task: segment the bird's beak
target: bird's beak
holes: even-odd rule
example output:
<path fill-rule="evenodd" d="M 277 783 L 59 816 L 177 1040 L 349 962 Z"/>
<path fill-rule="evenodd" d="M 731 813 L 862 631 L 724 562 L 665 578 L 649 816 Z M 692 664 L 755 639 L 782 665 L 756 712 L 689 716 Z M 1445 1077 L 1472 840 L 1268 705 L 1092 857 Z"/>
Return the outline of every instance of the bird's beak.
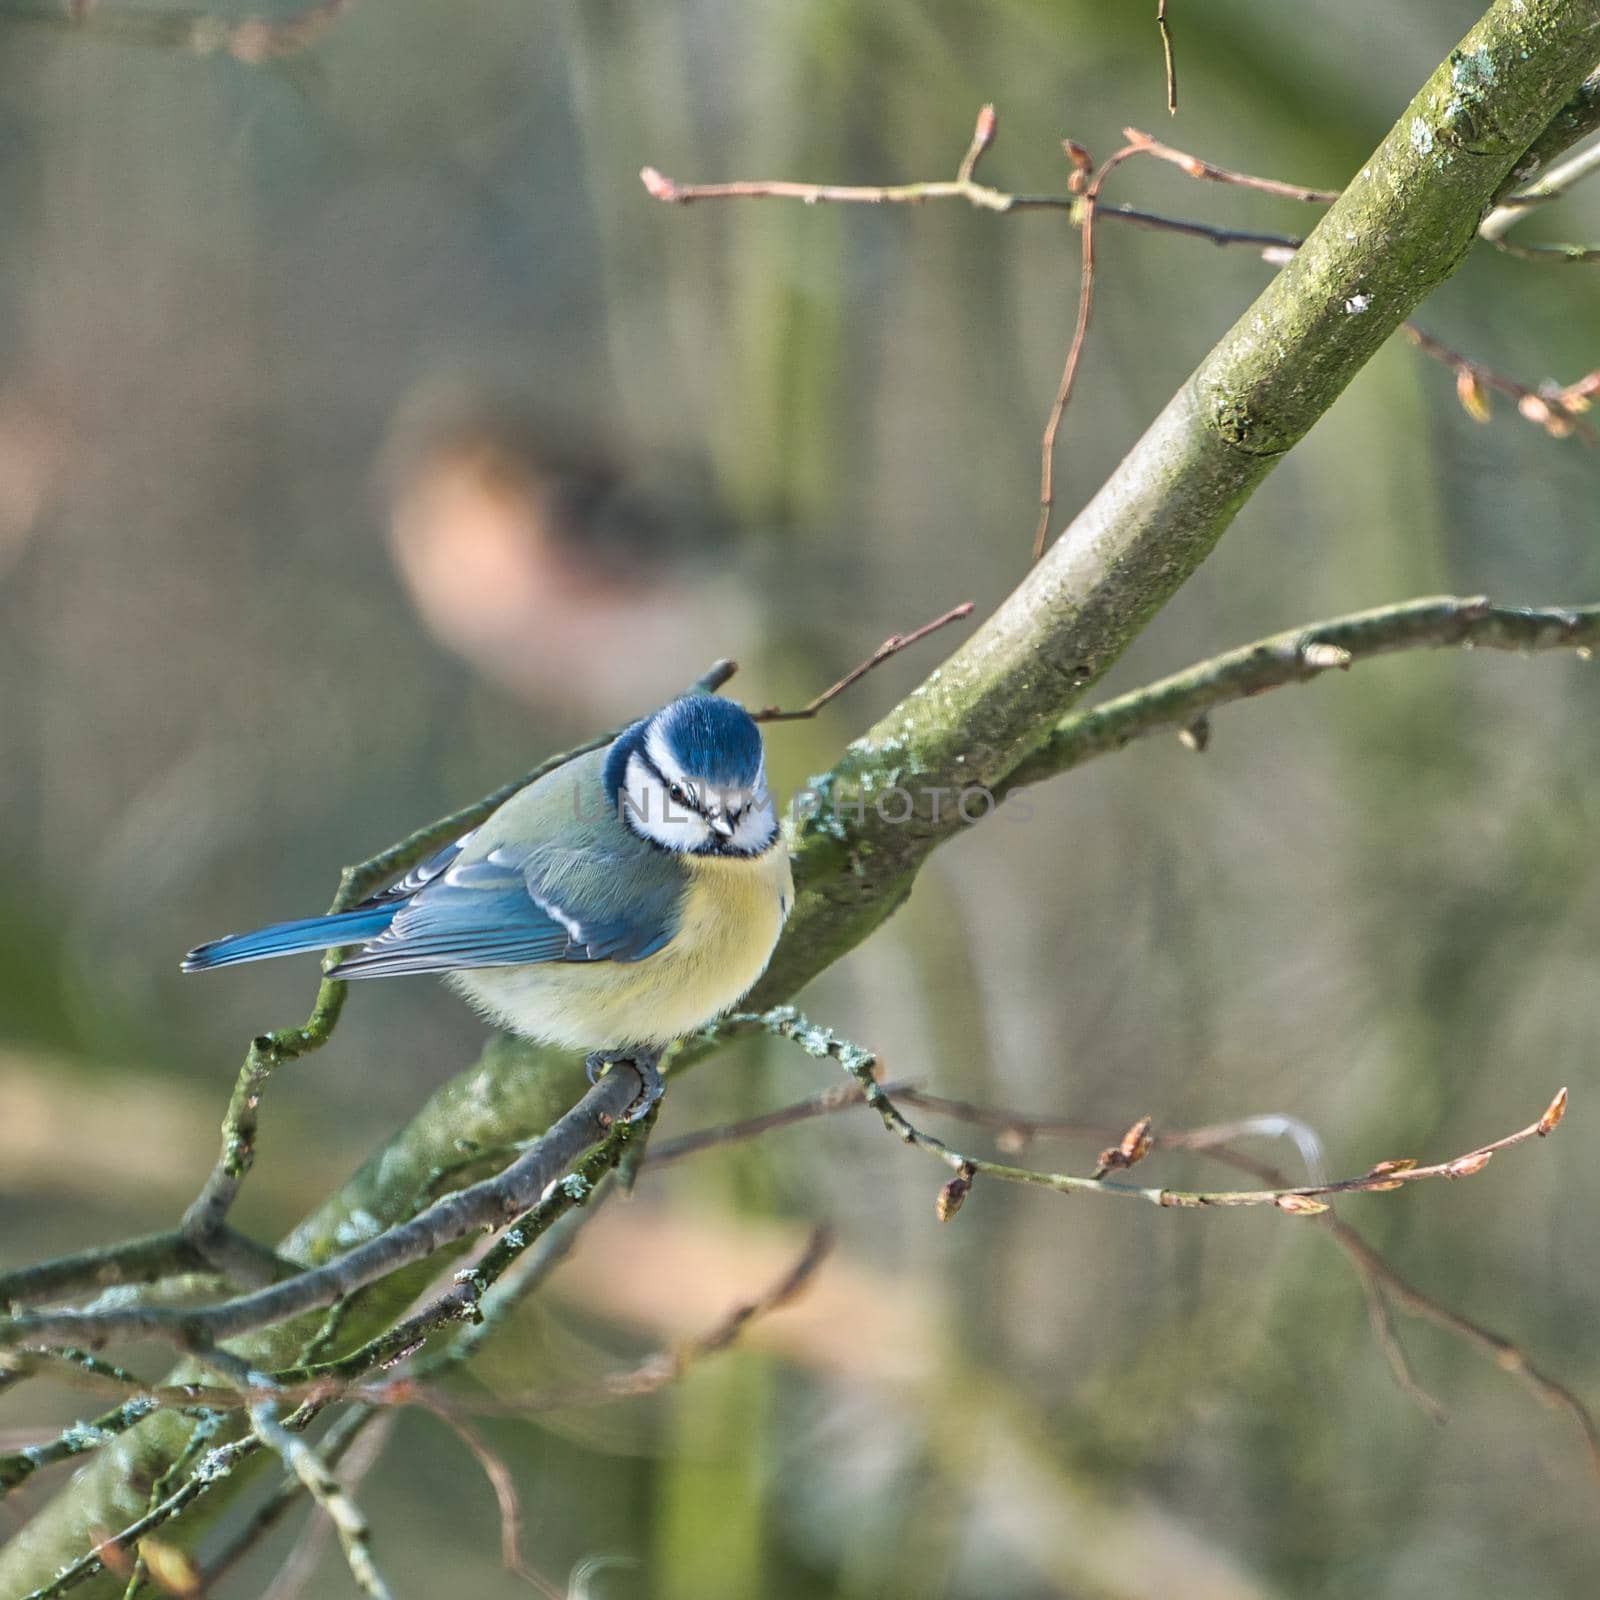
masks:
<path fill-rule="evenodd" d="M 718 811 L 711 814 L 708 820 L 714 832 L 722 838 L 732 838 L 734 831 L 734 825 L 724 812 Z"/>

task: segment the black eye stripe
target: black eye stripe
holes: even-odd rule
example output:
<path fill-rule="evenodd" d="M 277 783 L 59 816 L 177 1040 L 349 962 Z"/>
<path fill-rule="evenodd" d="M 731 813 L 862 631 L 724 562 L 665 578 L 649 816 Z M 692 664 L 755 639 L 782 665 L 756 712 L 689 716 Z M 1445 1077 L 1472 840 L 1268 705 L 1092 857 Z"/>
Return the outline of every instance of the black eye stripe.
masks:
<path fill-rule="evenodd" d="M 692 792 L 674 781 L 668 779 L 645 748 L 641 747 L 637 752 L 638 758 L 647 770 L 665 790 L 669 798 L 702 818 L 707 814 Z"/>

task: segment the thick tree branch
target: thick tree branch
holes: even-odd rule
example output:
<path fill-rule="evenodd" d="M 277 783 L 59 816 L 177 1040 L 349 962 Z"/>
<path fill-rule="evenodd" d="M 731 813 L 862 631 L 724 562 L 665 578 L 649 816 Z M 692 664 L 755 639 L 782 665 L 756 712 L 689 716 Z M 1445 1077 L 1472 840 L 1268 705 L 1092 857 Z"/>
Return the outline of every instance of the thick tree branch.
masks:
<path fill-rule="evenodd" d="M 1517 163 L 1496 197 L 1497 202 L 1505 200 L 1521 185 L 1543 172 L 1549 165 L 1577 143 L 1600 130 L 1600 66 L 1596 66 L 1584 79 Z"/>
<path fill-rule="evenodd" d="M 1043 559 L 967 644 L 845 754 L 819 785 L 823 807 L 803 824 L 795 855 L 799 900 L 771 968 L 751 1001 L 760 1008 L 782 1001 L 872 931 L 903 901 L 922 862 L 963 822 L 925 797 L 908 823 L 889 822 L 869 803 L 875 791 L 899 783 L 931 793 L 975 785 L 999 788 L 1201 562 L 1256 487 L 1423 298 L 1462 258 L 1501 183 L 1575 91 L 1600 52 L 1600 0 L 1499 0 L 1440 67 L 1288 264 L 1213 350 Z M 844 815 L 827 801 L 845 792 L 869 798 L 863 816 Z"/>

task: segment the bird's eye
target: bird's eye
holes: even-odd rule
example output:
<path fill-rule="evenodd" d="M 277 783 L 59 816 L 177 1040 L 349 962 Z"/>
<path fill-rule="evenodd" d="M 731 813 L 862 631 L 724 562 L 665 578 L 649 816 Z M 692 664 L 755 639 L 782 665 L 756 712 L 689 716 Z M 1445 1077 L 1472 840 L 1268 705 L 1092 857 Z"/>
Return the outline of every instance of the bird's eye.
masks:
<path fill-rule="evenodd" d="M 681 784 L 674 782 L 669 785 L 669 797 L 676 803 L 686 808 L 690 806 L 690 798 L 686 790 Z"/>

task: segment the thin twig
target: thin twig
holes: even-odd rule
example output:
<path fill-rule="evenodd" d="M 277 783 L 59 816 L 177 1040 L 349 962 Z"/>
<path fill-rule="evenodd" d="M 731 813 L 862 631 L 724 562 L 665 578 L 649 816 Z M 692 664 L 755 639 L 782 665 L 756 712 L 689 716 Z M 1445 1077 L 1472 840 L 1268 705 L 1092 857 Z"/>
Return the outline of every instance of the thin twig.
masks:
<path fill-rule="evenodd" d="M 616 1401 L 652 1393 L 679 1381 L 696 1363 L 729 1349 L 753 1322 L 791 1303 L 806 1287 L 832 1251 L 835 1240 L 831 1229 L 814 1228 L 800 1254 L 781 1276 L 759 1294 L 730 1308 L 713 1326 L 669 1350 L 658 1351 L 629 1369 L 610 1374 L 591 1385 L 511 1398 L 494 1410 L 496 1414 L 527 1416 Z M 411 1398 L 409 1380 L 401 1379 L 394 1387 L 394 1399 L 402 1403 Z"/>
<path fill-rule="evenodd" d="M 811 1022 L 791 1006 L 781 1006 L 762 1014 L 736 1014 L 728 1020 L 733 1026 L 759 1030 L 793 1041 L 813 1057 L 833 1059 L 862 1086 L 864 1097 L 890 1131 L 907 1144 L 927 1152 L 966 1178 L 978 1175 L 1059 1190 L 1141 1200 L 1163 1208 L 1190 1209 L 1271 1206 L 1291 1214 L 1312 1215 L 1327 1210 L 1323 1197 L 1356 1192 L 1383 1192 L 1426 1179 L 1467 1177 L 1484 1169 L 1496 1153 L 1551 1133 L 1564 1115 L 1567 1093 L 1561 1089 L 1535 1123 L 1447 1161 L 1422 1166 L 1409 1159 L 1381 1161 L 1362 1176 L 1313 1184 L 1244 1190 L 1181 1190 L 1137 1185 L 1109 1178 L 1045 1172 L 970 1157 L 910 1123 L 876 1079 L 877 1056 Z"/>
<path fill-rule="evenodd" d="M 973 609 L 973 602 L 969 601 L 960 604 L 905 635 L 893 635 L 882 643 L 873 653 L 835 683 L 798 709 L 785 710 L 772 706 L 750 713 L 755 721 L 765 723 L 810 719 L 847 689 L 887 660 L 938 630 L 969 615 Z"/>
<path fill-rule="evenodd" d="M 651 1146 L 643 1164 L 645 1171 L 652 1171 L 710 1149 L 760 1136 L 768 1132 L 864 1103 L 864 1096 L 859 1083 L 841 1082 L 810 1097 L 756 1117 L 695 1131 Z M 908 1090 L 908 1084 L 890 1084 L 884 1086 L 888 1092 Z"/>
<path fill-rule="evenodd" d="M 1240 246 L 1257 250 L 1265 260 L 1278 264 L 1299 249 L 1304 241 L 1302 237 L 1288 234 L 1239 229 L 1155 213 L 1127 204 L 1109 204 L 1102 201 L 1098 209 L 1102 218 L 1122 220 L 1154 230 L 1199 238 L 1221 247 Z"/>
<path fill-rule="evenodd" d="M 280 1524 L 285 1514 L 299 1502 L 306 1489 L 300 1477 L 288 1470 L 270 1495 L 207 1564 L 202 1580 L 207 1593 L 251 1551 Z M 396 1415 L 359 1402 L 350 1406 L 339 1415 L 318 1443 L 319 1452 L 329 1469 L 338 1466 L 373 1423 L 390 1423 Z M 346 1472 L 347 1479 L 358 1481 L 372 1461 L 354 1462 Z M 315 1527 L 327 1526 L 323 1519 L 317 1519 Z"/>
<path fill-rule="evenodd" d="M 991 104 L 985 104 L 978 113 L 971 142 L 958 168 L 957 181 L 961 183 L 971 183 L 980 160 L 993 143 L 997 132 L 997 116 L 995 107 Z"/>
<path fill-rule="evenodd" d="M 202 1457 L 186 1480 L 163 1502 L 114 1535 L 98 1540 L 87 1552 L 55 1575 L 53 1580 L 23 1596 L 19 1600 L 56 1600 L 105 1569 L 107 1552 L 137 1548 L 138 1541 L 178 1515 L 194 1500 L 232 1473 L 239 1463 L 262 1447 L 261 1441 L 253 1435 L 215 1447 Z"/>
<path fill-rule="evenodd" d="M 884 186 L 832 185 L 780 180 L 748 180 L 710 184 L 682 184 L 647 166 L 640 175 L 649 195 L 666 203 L 685 204 L 698 200 L 780 198 L 811 204 L 913 204 L 959 198 L 980 209 L 1001 214 L 1022 209 L 1062 209 L 1080 230 L 1081 271 L 1077 311 L 1067 355 L 1041 440 L 1040 507 L 1032 544 L 1032 559 L 1037 562 L 1045 547 L 1054 504 L 1054 454 L 1063 416 L 1072 394 L 1094 306 L 1094 224 L 1099 215 L 1114 216 L 1144 227 L 1203 238 L 1220 245 L 1243 245 L 1258 250 L 1267 261 L 1279 266 L 1304 243 L 1300 237 L 1226 228 L 1100 201 L 1104 179 L 1114 167 L 1136 152 L 1172 164 L 1193 178 L 1251 190 L 1304 203 L 1326 205 L 1339 198 L 1339 191 L 1300 185 L 1227 168 L 1169 145 L 1134 127 L 1123 130 L 1128 143 L 1088 178 L 1089 158 L 1079 145 L 1065 141 L 1077 171 L 1066 196 L 1018 195 L 976 183 L 971 174 L 995 135 L 991 106 L 979 115 L 977 131 L 954 180 Z M 1475 403 L 1479 381 L 1517 397 L 1521 413 L 1556 436 L 1589 431 L 1574 420 L 1586 395 L 1580 387 L 1531 389 L 1450 351 L 1412 322 L 1403 327 L 1416 347 L 1455 370 L 1462 402 L 1476 418 L 1488 415 Z M 1589 259 L 1590 252 L 1562 246 L 1517 248 L 1560 253 L 1564 259 Z M 1159 18 L 1166 43 L 1165 0 Z M 1169 55 L 1169 86 L 1176 102 Z"/>
<path fill-rule="evenodd" d="M 358 1587 L 373 1600 L 392 1600 L 392 1593 L 377 1567 L 371 1551 L 370 1532 L 366 1518 L 316 1450 L 303 1439 L 283 1426 L 275 1405 L 260 1402 L 250 1407 L 251 1424 L 256 1435 L 283 1460 L 331 1521 L 340 1540 L 348 1568 Z"/>
<path fill-rule="evenodd" d="M 1157 0 L 1157 22 L 1163 50 L 1166 92 L 1166 102 L 1169 115 L 1176 115 L 1178 107 L 1176 70 L 1172 37 L 1167 12 L 1168 0 Z"/>
<path fill-rule="evenodd" d="M 1262 177 L 1224 167 L 1175 148 L 1134 127 L 1127 127 L 1122 130 L 1125 141 L 1142 153 L 1177 166 L 1192 178 L 1248 189 L 1304 203 L 1327 205 L 1338 199 L 1341 191 L 1315 188 Z"/>
<path fill-rule="evenodd" d="M 1439 1403 L 1418 1381 L 1393 1326 L 1389 1303 L 1466 1341 L 1505 1371 L 1519 1378 L 1542 1400 L 1569 1415 L 1580 1431 L 1593 1475 L 1600 1483 L 1600 1425 L 1572 1388 L 1544 1372 L 1512 1341 L 1426 1294 L 1402 1276 L 1331 1207 L 1313 1219 L 1348 1259 L 1361 1285 L 1374 1334 L 1399 1386 L 1430 1416 L 1439 1417 Z M 1194 1152 L 1249 1174 L 1269 1189 L 1284 1190 L 1290 1185 L 1279 1169 L 1233 1147 L 1233 1140 L 1254 1135 L 1292 1139 L 1316 1182 L 1322 1182 L 1321 1144 L 1314 1131 L 1298 1119 L 1274 1113 L 1182 1130 L 1145 1129 L 1151 1148 Z M 904 1083 L 882 1083 L 882 1092 L 899 1102 L 990 1130 L 1003 1150 L 1015 1153 L 1040 1136 L 1126 1142 L 1128 1134 L 1109 1124 L 1023 1113 L 935 1095 Z M 864 1083 L 854 1076 L 846 1083 L 765 1115 L 683 1136 L 652 1149 L 648 1165 L 663 1165 L 700 1152 L 866 1102 Z M 743 1032 L 764 1024 L 745 1018 L 732 1020 L 735 1029 Z"/>
<path fill-rule="evenodd" d="M 1600 171 L 1600 140 L 1577 150 L 1553 166 L 1532 184 L 1510 196 L 1489 213 L 1478 229 L 1479 237 L 1494 243 L 1501 243 L 1509 231 L 1533 209 L 1558 199 L 1589 176 Z M 1564 247 L 1523 247 L 1527 250 L 1561 251 Z"/>
<path fill-rule="evenodd" d="M 1544 1372 L 1511 1340 L 1489 1329 L 1424 1293 L 1401 1275 L 1340 1217 L 1323 1218 L 1342 1250 L 1376 1277 L 1397 1307 L 1411 1316 L 1428 1321 L 1474 1346 L 1500 1369 L 1522 1380 L 1542 1401 L 1567 1414 L 1580 1430 L 1592 1476 L 1600 1487 L 1600 1425 L 1587 1405 L 1568 1385 Z"/>
<path fill-rule="evenodd" d="M 1600 605 L 1566 608 L 1520 608 L 1496 606 L 1486 597 L 1439 596 L 1372 609 L 1278 634 L 1201 662 L 1185 670 L 1064 719 L 1041 744 L 1009 774 L 996 796 L 1064 771 L 1154 733 L 1188 728 L 1221 706 L 1288 684 L 1308 682 L 1332 670 L 1348 670 L 1355 662 L 1406 649 L 1459 647 L 1531 652 L 1570 649 L 1586 660 L 1600 644 Z"/>
<path fill-rule="evenodd" d="M 1044 553 L 1054 501 L 1054 459 L 1057 436 L 1067 406 L 1072 395 L 1093 309 L 1095 263 L 1094 244 L 1094 224 L 1101 189 L 1109 174 L 1124 161 L 1140 152 L 1141 147 L 1130 144 L 1113 153 L 1097 170 L 1083 191 L 1080 218 L 1080 286 L 1074 327 L 1062 373 L 1042 434 L 1039 512 L 1031 549 L 1031 559 L 1036 563 Z"/>
<path fill-rule="evenodd" d="M 1458 402 L 1475 421 L 1486 422 L 1491 418 L 1489 391 L 1503 393 L 1515 401 L 1519 414 L 1557 439 L 1576 435 L 1591 445 L 1597 442 L 1596 434 L 1583 417 L 1600 385 L 1600 369 L 1565 386 L 1549 383 L 1532 388 L 1455 351 L 1411 321 L 1402 325 L 1401 333 L 1415 347 L 1455 372 Z"/>
<path fill-rule="evenodd" d="M 774 199 L 796 200 L 804 204 L 919 205 L 933 200 L 962 199 L 977 209 L 1000 213 L 1027 210 L 1075 211 L 1077 202 L 1067 195 L 1009 193 L 969 179 L 915 182 L 897 185 L 842 185 L 783 180 L 752 180 L 691 184 L 680 183 L 648 165 L 640 171 L 640 180 L 651 197 L 666 204 L 685 205 L 700 201 Z"/>

